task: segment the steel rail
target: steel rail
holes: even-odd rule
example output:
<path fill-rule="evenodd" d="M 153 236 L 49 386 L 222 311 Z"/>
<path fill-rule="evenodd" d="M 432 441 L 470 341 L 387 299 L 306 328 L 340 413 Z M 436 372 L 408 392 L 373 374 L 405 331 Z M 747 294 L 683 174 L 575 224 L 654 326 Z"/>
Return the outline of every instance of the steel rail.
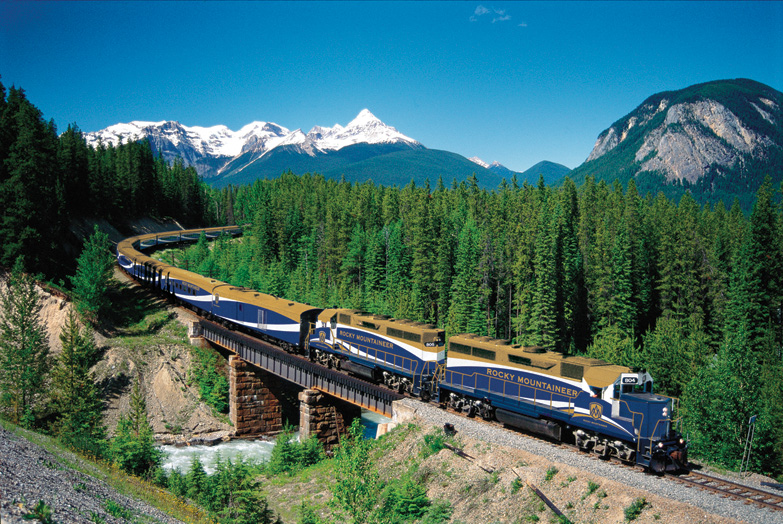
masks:
<path fill-rule="evenodd" d="M 783 511 L 783 496 L 763 490 L 745 485 L 725 479 L 715 477 L 698 472 L 690 471 L 686 474 L 679 475 L 673 474 L 666 474 L 667 478 L 684 484 L 688 487 L 696 487 L 739 500 L 743 501 L 747 504 L 754 504 L 760 507 L 771 509 L 777 511 Z"/>

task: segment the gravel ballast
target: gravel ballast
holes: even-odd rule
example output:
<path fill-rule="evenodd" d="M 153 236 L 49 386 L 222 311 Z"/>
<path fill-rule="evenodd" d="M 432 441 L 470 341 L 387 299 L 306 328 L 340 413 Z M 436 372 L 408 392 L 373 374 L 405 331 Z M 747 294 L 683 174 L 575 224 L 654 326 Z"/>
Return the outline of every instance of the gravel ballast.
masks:
<path fill-rule="evenodd" d="M 720 496 L 702 489 L 686 488 L 677 482 L 601 460 L 596 457 L 566 449 L 545 441 L 529 437 L 523 434 L 445 411 L 432 404 L 427 404 L 410 399 L 400 400 L 406 411 L 412 411 L 420 421 L 442 427 L 447 423 L 453 424 L 458 433 L 467 437 L 492 443 L 496 445 L 519 449 L 557 463 L 562 463 L 620 483 L 626 486 L 645 491 L 661 497 L 689 504 L 710 513 L 754 524 L 783 524 L 783 511 L 774 511 Z M 742 483 L 753 484 L 743 479 Z"/>

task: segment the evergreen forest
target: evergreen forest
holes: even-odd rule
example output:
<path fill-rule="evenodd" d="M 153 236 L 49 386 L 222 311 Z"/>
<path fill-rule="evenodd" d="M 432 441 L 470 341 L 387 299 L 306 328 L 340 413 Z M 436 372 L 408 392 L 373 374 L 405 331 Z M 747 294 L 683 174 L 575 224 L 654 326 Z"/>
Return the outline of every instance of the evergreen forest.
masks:
<path fill-rule="evenodd" d="M 403 188 L 325 180 L 322 176 L 285 174 L 278 178 L 215 193 L 216 208 L 222 221 L 248 225 L 242 241 L 219 240 L 211 250 L 204 239 L 175 258 L 178 263 L 207 276 L 320 307 L 345 307 L 436 324 L 450 335 L 469 332 L 596 358 L 649 371 L 657 381 L 657 392 L 681 398 L 680 412 L 685 418 L 684 428 L 695 453 L 730 467 L 740 467 L 751 415 L 757 416 L 752 462 L 757 469 L 780 474 L 783 469 L 783 367 L 781 356 L 783 292 L 783 212 L 779 190 L 768 179 L 759 190 L 749 218 L 736 202 L 729 210 L 722 204 L 701 207 L 687 193 L 676 203 L 662 194 L 640 196 L 632 179 L 625 188 L 588 178 L 579 188 L 569 179 L 559 188 L 505 182 L 495 191 L 480 190 L 475 177 L 447 189 L 440 179 L 434 189 L 409 184 Z"/>
<path fill-rule="evenodd" d="M 4 210 L 0 224 L 0 266 L 10 268 L 21 255 L 25 269 L 52 279 L 71 275 L 76 266 L 63 251 L 66 245 L 81 246 L 81 239 L 69 237 L 70 220 L 84 218 L 103 219 L 121 225 L 134 218 L 146 216 L 170 217 L 184 224 L 199 225 L 210 220 L 208 190 L 194 169 L 179 162 L 169 165 L 160 157 L 155 158 L 147 141 L 89 148 L 77 125 L 70 125 L 60 135 L 53 121 L 45 122 L 42 112 L 29 101 L 23 89 L 12 87 L 7 90 L 0 82 L 0 207 Z"/>
<path fill-rule="evenodd" d="M 727 209 L 722 203 L 700 206 L 687 192 L 676 202 L 662 194 L 640 194 L 633 179 L 611 185 L 588 175 L 580 186 L 568 179 L 559 187 L 504 181 L 496 190 L 481 189 L 475 176 L 461 183 L 395 187 L 324 179 L 323 175 L 290 173 L 244 186 L 210 190 L 191 167 L 155 158 L 147 141 L 89 148 L 75 124 L 60 134 L 19 88 L 0 86 L 0 204 L 2 208 L 0 266 L 56 279 L 68 276 L 88 296 L 89 271 L 77 274 L 76 257 L 63 256 L 70 220 L 89 217 L 121 225 L 130 219 L 149 216 L 173 218 L 186 226 L 245 224 L 245 235 L 237 241 L 219 239 L 211 246 L 204 240 L 175 257 L 178 264 L 215 278 L 320 307 L 345 307 L 432 323 L 445 329 L 448 335 L 470 332 L 597 358 L 652 372 L 659 392 L 680 398 L 685 433 L 696 456 L 735 469 L 740 466 L 751 416 L 756 416 L 751 469 L 783 475 L 783 211 L 780 188 L 767 180 L 758 191 L 750 213 L 743 213 L 738 202 Z M 74 324 L 71 339 L 81 345 L 79 332 Z M 23 420 L 28 411 L 20 408 L 16 420 Z"/>

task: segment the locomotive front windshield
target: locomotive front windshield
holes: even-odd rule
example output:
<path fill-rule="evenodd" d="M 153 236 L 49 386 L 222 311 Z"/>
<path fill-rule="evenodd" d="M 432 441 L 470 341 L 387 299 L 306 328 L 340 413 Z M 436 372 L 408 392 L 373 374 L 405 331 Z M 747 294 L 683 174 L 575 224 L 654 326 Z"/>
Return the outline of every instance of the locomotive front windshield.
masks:
<path fill-rule="evenodd" d="M 422 339 L 426 347 L 441 347 L 445 345 L 445 336 L 444 331 L 429 332 L 424 331 Z"/>

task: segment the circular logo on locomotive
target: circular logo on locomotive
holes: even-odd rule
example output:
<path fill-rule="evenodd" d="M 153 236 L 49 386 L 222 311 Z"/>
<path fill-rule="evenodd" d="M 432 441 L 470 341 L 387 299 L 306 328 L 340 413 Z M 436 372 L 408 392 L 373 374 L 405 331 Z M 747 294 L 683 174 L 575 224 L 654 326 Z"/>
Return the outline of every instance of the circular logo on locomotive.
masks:
<path fill-rule="evenodd" d="M 326 337 L 326 335 L 324 331 L 321 331 L 319 334 L 319 340 L 321 343 L 325 343 Z"/>
<path fill-rule="evenodd" d="M 590 403 L 590 413 L 591 417 L 595 419 L 600 420 L 602 416 L 603 407 L 601 404 L 597 403 Z"/>

